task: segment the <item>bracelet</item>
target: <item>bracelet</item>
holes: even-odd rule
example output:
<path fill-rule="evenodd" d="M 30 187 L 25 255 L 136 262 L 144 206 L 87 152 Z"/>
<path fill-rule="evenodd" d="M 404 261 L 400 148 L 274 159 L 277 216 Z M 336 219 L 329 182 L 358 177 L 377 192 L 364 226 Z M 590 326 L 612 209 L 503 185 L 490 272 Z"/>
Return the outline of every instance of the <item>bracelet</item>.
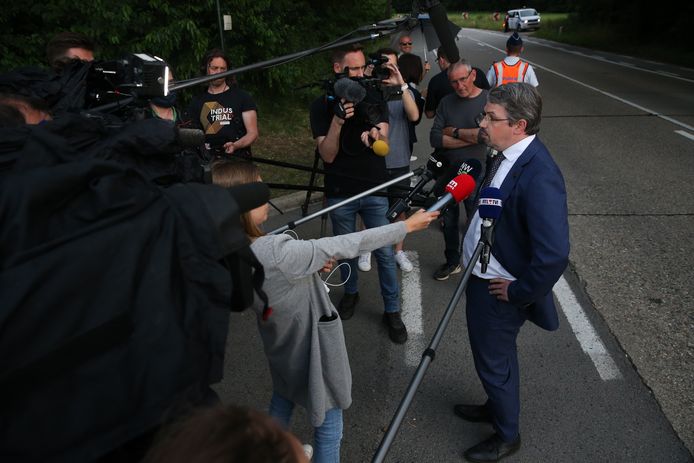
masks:
<path fill-rule="evenodd" d="M 407 84 L 406 84 L 404 84 L 400 87 L 402 92 L 406 91 L 409 87 Z"/>

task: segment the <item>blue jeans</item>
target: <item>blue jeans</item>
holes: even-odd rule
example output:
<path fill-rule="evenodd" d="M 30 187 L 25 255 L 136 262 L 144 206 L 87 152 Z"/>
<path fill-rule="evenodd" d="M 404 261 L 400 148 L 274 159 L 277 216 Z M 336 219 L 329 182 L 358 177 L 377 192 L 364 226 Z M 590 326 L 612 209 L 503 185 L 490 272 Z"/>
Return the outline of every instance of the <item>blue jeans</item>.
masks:
<path fill-rule="evenodd" d="M 314 428 L 314 454 L 312 460 L 315 463 L 339 463 L 340 459 L 340 448 L 343 431 L 343 421 L 342 410 L 338 408 L 334 408 L 327 411 L 322 425 Z M 273 392 L 270 404 L 269 414 L 286 428 L 288 428 L 294 406 L 294 403 L 275 392 Z"/>
<path fill-rule="evenodd" d="M 386 197 L 367 196 L 335 209 L 330 213 L 334 236 L 356 232 L 356 221 L 357 213 L 361 216 L 366 228 L 378 227 L 389 223 L 385 216 L 388 210 L 388 201 Z M 379 282 L 384 303 L 384 312 L 398 312 L 400 308 L 400 287 L 397 275 L 393 246 L 386 246 L 374 251 L 378 267 Z M 340 261 L 349 263 L 350 271 L 344 266 L 340 267 L 342 279 L 346 280 L 345 289 L 345 294 L 354 294 L 358 292 L 358 275 L 357 258 Z M 328 207 L 340 202 L 347 198 L 327 198 Z"/>

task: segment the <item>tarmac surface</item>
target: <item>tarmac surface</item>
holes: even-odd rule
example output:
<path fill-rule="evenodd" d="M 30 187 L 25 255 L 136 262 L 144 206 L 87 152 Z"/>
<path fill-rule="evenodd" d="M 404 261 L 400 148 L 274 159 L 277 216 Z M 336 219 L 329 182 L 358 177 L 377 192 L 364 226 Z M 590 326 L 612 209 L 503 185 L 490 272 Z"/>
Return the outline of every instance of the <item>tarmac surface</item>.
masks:
<path fill-rule="evenodd" d="M 694 70 L 674 67 L 552 43 L 525 35 L 525 58 L 535 66 L 545 106 L 540 135 L 562 170 L 568 189 L 572 249 L 569 267 L 555 292 L 560 308 L 560 330 L 551 334 L 526 323 L 519 338 L 522 407 L 521 418 L 522 451 L 504 461 L 529 462 L 544 461 L 691 462 L 694 445 L 694 318 L 692 284 L 694 273 L 694 190 Z M 343 323 L 354 380 L 352 405 L 345 413 L 342 462 L 370 461 L 459 281 L 460 274 L 440 283 L 430 276 L 443 261 L 443 239 L 436 227 L 406 238 L 406 248 L 418 263 L 412 274 L 402 274 L 404 288 L 419 288 L 402 294 L 411 338 L 405 346 L 392 345 L 380 320 L 382 306 L 375 269 L 360 275 L 361 302 L 353 319 Z M 393 462 L 462 461 L 462 451 L 489 435 L 491 428 L 462 421 L 452 414 L 452 404 L 485 400 L 471 361 L 462 300 L 386 459 Z M 270 380 L 252 312 L 232 314 L 224 380 L 217 388 L 224 401 L 266 409 L 271 392 Z M 462 56 L 483 70 L 502 57 L 506 36 L 496 32 L 462 29 L 458 41 Z M 270 218 L 269 231 L 299 217 L 297 209 L 305 195 L 296 193 L 272 201 L 287 214 Z M 428 137 L 431 121 L 425 118 L 419 126 L 414 167 L 424 163 L 429 152 Z M 306 443 L 312 439 L 304 412 L 298 409 L 291 429 Z M 320 236 L 320 218 L 296 228 L 301 239 Z M 343 291 L 334 287 L 330 296 L 336 305 Z M 432 71 L 427 79 L 438 71 L 431 54 Z M 418 33 L 411 34 L 416 43 L 422 39 Z"/>

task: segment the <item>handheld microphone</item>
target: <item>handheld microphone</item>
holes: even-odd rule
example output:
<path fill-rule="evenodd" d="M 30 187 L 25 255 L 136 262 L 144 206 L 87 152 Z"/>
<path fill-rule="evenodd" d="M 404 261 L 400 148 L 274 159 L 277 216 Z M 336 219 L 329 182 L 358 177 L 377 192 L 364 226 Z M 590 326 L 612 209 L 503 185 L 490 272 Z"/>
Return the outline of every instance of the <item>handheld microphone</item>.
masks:
<path fill-rule="evenodd" d="M 186 148 L 191 147 L 197 147 L 202 145 L 205 141 L 205 134 L 201 129 L 185 128 L 175 127 L 175 131 L 176 139 L 179 145 Z"/>
<path fill-rule="evenodd" d="M 493 229 L 496 222 L 501 217 L 502 205 L 501 193 L 499 189 L 494 187 L 486 187 L 480 192 L 479 207 L 479 214 L 482 221 L 482 230 L 481 235 L 484 245 L 480 259 L 482 273 L 486 273 L 490 258 L 491 249 L 493 242 Z"/>
<path fill-rule="evenodd" d="M 376 154 L 383 157 L 389 154 L 389 145 L 385 142 L 384 141 L 379 139 L 372 142 L 371 148 L 375 154 Z"/>
<path fill-rule="evenodd" d="M 439 178 L 448 166 L 448 161 L 442 154 L 441 150 L 436 150 L 430 154 L 426 167 L 428 171 L 432 172 L 435 178 Z"/>
<path fill-rule="evenodd" d="M 476 184 L 472 176 L 466 174 L 462 174 L 451 180 L 446 186 L 446 193 L 439 198 L 432 206 L 427 209 L 427 212 L 433 212 L 438 211 L 446 207 L 452 203 L 457 203 L 465 199 L 475 190 Z"/>
<path fill-rule="evenodd" d="M 457 165 L 448 165 L 438 177 L 436 182 L 433 187 L 432 190 L 435 195 L 439 195 L 443 194 L 446 183 L 458 175 L 467 174 L 471 176 L 476 181 L 478 181 L 482 170 L 482 166 L 481 162 L 474 158 L 470 158 Z"/>
<path fill-rule="evenodd" d="M 427 169 L 425 169 L 419 181 L 412 189 L 408 195 L 403 199 L 399 199 L 387 212 L 386 216 L 389 221 L 393 221 L 403 212 L 409 209 L 411 202 L 415 195 L 419 193 L 422 189 L 433 177 L 433 173 Z"/>
<path fill-rule="evenodd" d="M 448 18 L 444 6 L 437 0 L 430 0 L 422 2 L 427 7 L 431 23 L 441 44 L 441 47 L 444 51 L 450 63 L 454 63 L 460 60 L 459 51 L 450 28 Z"/>

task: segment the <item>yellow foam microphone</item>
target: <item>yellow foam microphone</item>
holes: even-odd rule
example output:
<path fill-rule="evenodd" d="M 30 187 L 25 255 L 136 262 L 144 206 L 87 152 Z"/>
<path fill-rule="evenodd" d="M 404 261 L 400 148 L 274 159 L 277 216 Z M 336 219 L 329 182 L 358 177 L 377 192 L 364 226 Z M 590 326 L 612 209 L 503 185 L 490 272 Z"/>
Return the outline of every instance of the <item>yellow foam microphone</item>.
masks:
<path fill-rule="evenodd" d="M 375 140 L 372 145 L 371 147 L 373 151 L 375 154 L 383 157 L 389 154 L 389 147 L 387 143 L 382 140 Z"/>

